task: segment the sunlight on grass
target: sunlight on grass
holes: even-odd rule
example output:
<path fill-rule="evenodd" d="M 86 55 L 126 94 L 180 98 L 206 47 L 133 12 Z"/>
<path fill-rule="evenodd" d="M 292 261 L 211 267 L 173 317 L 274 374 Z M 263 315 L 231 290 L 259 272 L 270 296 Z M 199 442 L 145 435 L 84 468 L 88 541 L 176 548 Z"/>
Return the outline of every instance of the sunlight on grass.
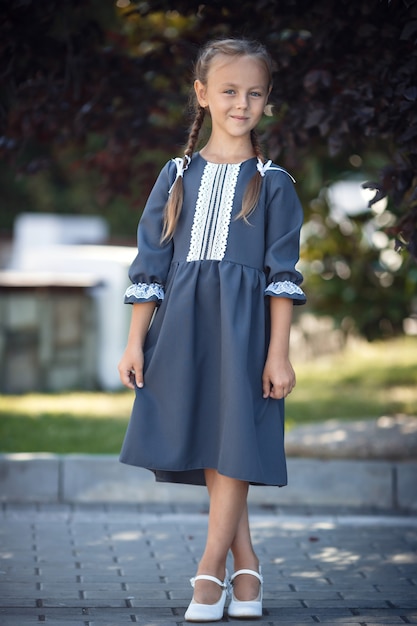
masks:
<path fill-rule="evenodd" d="M 405 413 L 411 415 L 417 415 L 417 338 L 400 338 L 393 341 L 369 343 L 354 341 L 340 354 L 320 358 L 305 364 L 298 364 L 296 368 L 297 378 L 297 386 L 287 401 L 287 424 L 290 428 L 297 423 L 323 421 L 329 419 L 360 419 L 375 418 L 385 414 Z"/>
<path fill-rule="evenodd" d="M 353 342 L 340 354 L 324 357 L 296 365 L 297 386 L 286 401 L 287 425 L 288 430 L 296 424 L 320 422 L 330 419 L 365 419 L 400 413 L 417 416 L 417 338 L 408 337 L 390 341 L 373 343 Z M 122 391 L 115 393 L 93 392 L 77 392 L 57 394 L 30 394 L 19 396 L 0 396 L 0 451 L 5 452 L 37 452 L 117 454 L 120 450 L 134 398 L 133 392 Z"/>
<path fill-rule="evenodd" d="M 47 452 L 62 453 L 117 454 L 120 450 L 134 398 L 133 392 L 125 391 L 116 393 L 78 392 L 56 394 L 29 394 L 21 396 L 0 396 L 0 451 L 5 452 Z"/>
<path fill-rule="evenodd" d="M 46 415 L 55 415 L 59 414 L 92 418 L 108 417 L 116 418 L 129 416 L 134 396 L 133 392 L 125 391 L 116 393 L 94 392 L 76 392 L 57 394 L 41 394 L 35 393 L 18 396 L 0 396 L 0 414 L 25 414 L 29 416 Z"/>

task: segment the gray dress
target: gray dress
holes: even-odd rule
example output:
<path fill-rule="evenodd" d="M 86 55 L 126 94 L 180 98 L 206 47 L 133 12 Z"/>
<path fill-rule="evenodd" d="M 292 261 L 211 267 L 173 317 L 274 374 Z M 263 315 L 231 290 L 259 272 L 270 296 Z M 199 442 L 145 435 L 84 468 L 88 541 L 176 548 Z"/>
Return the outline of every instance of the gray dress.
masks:
<path fill-rule="evenodd" d="M 157 301 L 158 307 L 145 342 L 144 388 L 138 389 L 120 457 L 121 462 L 153 470 L 158 481 L 205 485 L 204 468 L 213 468 L 224 475 L 259 485 L 286 485 L 287 479 L 284 446 L 284 401 L 262 398 L 262 376 L 269 339 L 269 297 L 288 297 L 296 304 L 303 304 L 306 298 L 300 287 L 302 276 L 295 268 L 299 255 L 299 234 L 302 221 L 302 210 L 289 174 L 270 162 L 263 166 L 255 157 L 239 164 L 210 164 L 196 152 L 185 172 L 180 172 L 175 160 L 168 162 L 162 170 L 149 197 L 138 228 L 138 254 L 130 269 L 131 285 L 126 292 L 126 303 Z M 162 218 L 169 191 L 178 173 L 183 175 L 184 201 L 180 219 L 172 241 L 161 244 Z M 247 222 L 236 217 L 241 209 L 244 190 L 258 168 L 263 176 L 259 203 Z"/>

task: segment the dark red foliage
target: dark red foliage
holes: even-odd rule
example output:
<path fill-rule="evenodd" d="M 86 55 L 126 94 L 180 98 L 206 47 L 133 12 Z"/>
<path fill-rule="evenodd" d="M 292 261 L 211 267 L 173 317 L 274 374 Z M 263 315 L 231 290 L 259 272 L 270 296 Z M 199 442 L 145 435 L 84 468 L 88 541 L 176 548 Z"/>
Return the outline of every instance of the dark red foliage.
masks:
<path fill-rule="evenodd" d="M 99 170 L 107 194 L 128 194 L 132 184 L 140 174 L 135 165 L 137 157 L 151 148 L 173 153 L 185 138 L 185 124 L 178 124 L 179 115 L 171 114 L 185 107 L 193 62 L 198 45 L 209 37 L 244 35 L 264 41 L 278 64 L 272 99 L 277 114 L 268 134 L 268 153 L 273 159 L 278 157 L 291 167 L 301 167 L 304 152 L 326 143 L 330 156 L 349 150 L 361 151 L 371 142 L 383 142 L 392 161 L 374 184 L 379 197 L 388 193 L 400 217 L 395 235 L 415 255 L 417 247 L 416 223 L 417 117 L 417 0 L 315 0 L 213 0 L 204 4 L 183 0 L 158 0 L 130 3 L 130 13 L 145 17 L 152 11 L 174 11 L 194 18 L 193 26 L 176 37 L 163 32 L 150 32 L 151 51 L 138 54 L 136 45 L 129 41 L 112 2 L 88 0 L 17 0 L 2 3 L 0 26 L 0 157 L 15 165 L 16 170 L 31 174 L 48 165 L 60 148 L 70 145 L 84 149 L 85 166 Z"/>

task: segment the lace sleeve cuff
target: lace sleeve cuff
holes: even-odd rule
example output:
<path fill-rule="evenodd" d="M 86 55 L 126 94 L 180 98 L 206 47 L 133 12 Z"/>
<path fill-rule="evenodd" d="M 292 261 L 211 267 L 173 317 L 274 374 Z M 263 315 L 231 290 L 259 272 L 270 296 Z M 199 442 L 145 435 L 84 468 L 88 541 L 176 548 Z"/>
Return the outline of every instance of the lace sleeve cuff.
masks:
<path fill-rule="evenodd" d="M 161 302 L 164 298 L 164 289 L 159 283 L 139 283 L 137 284 L 133 284 L 126 290 L 124 299 L 125 303 L 133 304 L 140 302 L 154 301 Z"/>
<path fill-rule="evenodd" d="M 304 304 L 306 301 L 306 297 L 304 293 L 300 287 L 291 281 L 286 280 L 284 281 L 272 282 L 266 287 L 265 294 L 267 295 L 279 297 L 284 297 L 293 299 L 294 304 Z"/>

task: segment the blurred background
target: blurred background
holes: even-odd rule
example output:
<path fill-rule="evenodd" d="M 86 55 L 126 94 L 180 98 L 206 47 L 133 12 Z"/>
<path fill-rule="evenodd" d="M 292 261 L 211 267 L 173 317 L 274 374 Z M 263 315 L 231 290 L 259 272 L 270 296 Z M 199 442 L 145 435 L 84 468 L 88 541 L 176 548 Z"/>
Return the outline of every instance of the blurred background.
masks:
<path fill-rule="evenodd" d="M 126 0 L 17 0 L 0 3 L 0 425 L 1 451 L 117 452 L 133 398 L 120 389 L 116 367 L 126 340 L 130 309 L 123 304 L 128 267 L 135 254 L 137 222 L 159 169 L 168 159 L 181 154 L 190 119 L 189 101 L 194 59 L 201 44 L 212 37 L 243 36 L 263 41 L 277 64 L 271 100 L 274 116 L 263 119 L 260 132 L 265 154 L 293 173 L 305 213 L 300 266 L 309 304 L 296 310 L 291 347 L 300 385 L 288 401 L 289 423 L 417 414 L 417 2 L 410 0 L 365 0 L 358 4 L 345 0 L 212 0 L 206 3 L 160 0 L 137 2 Z M 99 427 L 101 443 L 91 442 Z"/>

